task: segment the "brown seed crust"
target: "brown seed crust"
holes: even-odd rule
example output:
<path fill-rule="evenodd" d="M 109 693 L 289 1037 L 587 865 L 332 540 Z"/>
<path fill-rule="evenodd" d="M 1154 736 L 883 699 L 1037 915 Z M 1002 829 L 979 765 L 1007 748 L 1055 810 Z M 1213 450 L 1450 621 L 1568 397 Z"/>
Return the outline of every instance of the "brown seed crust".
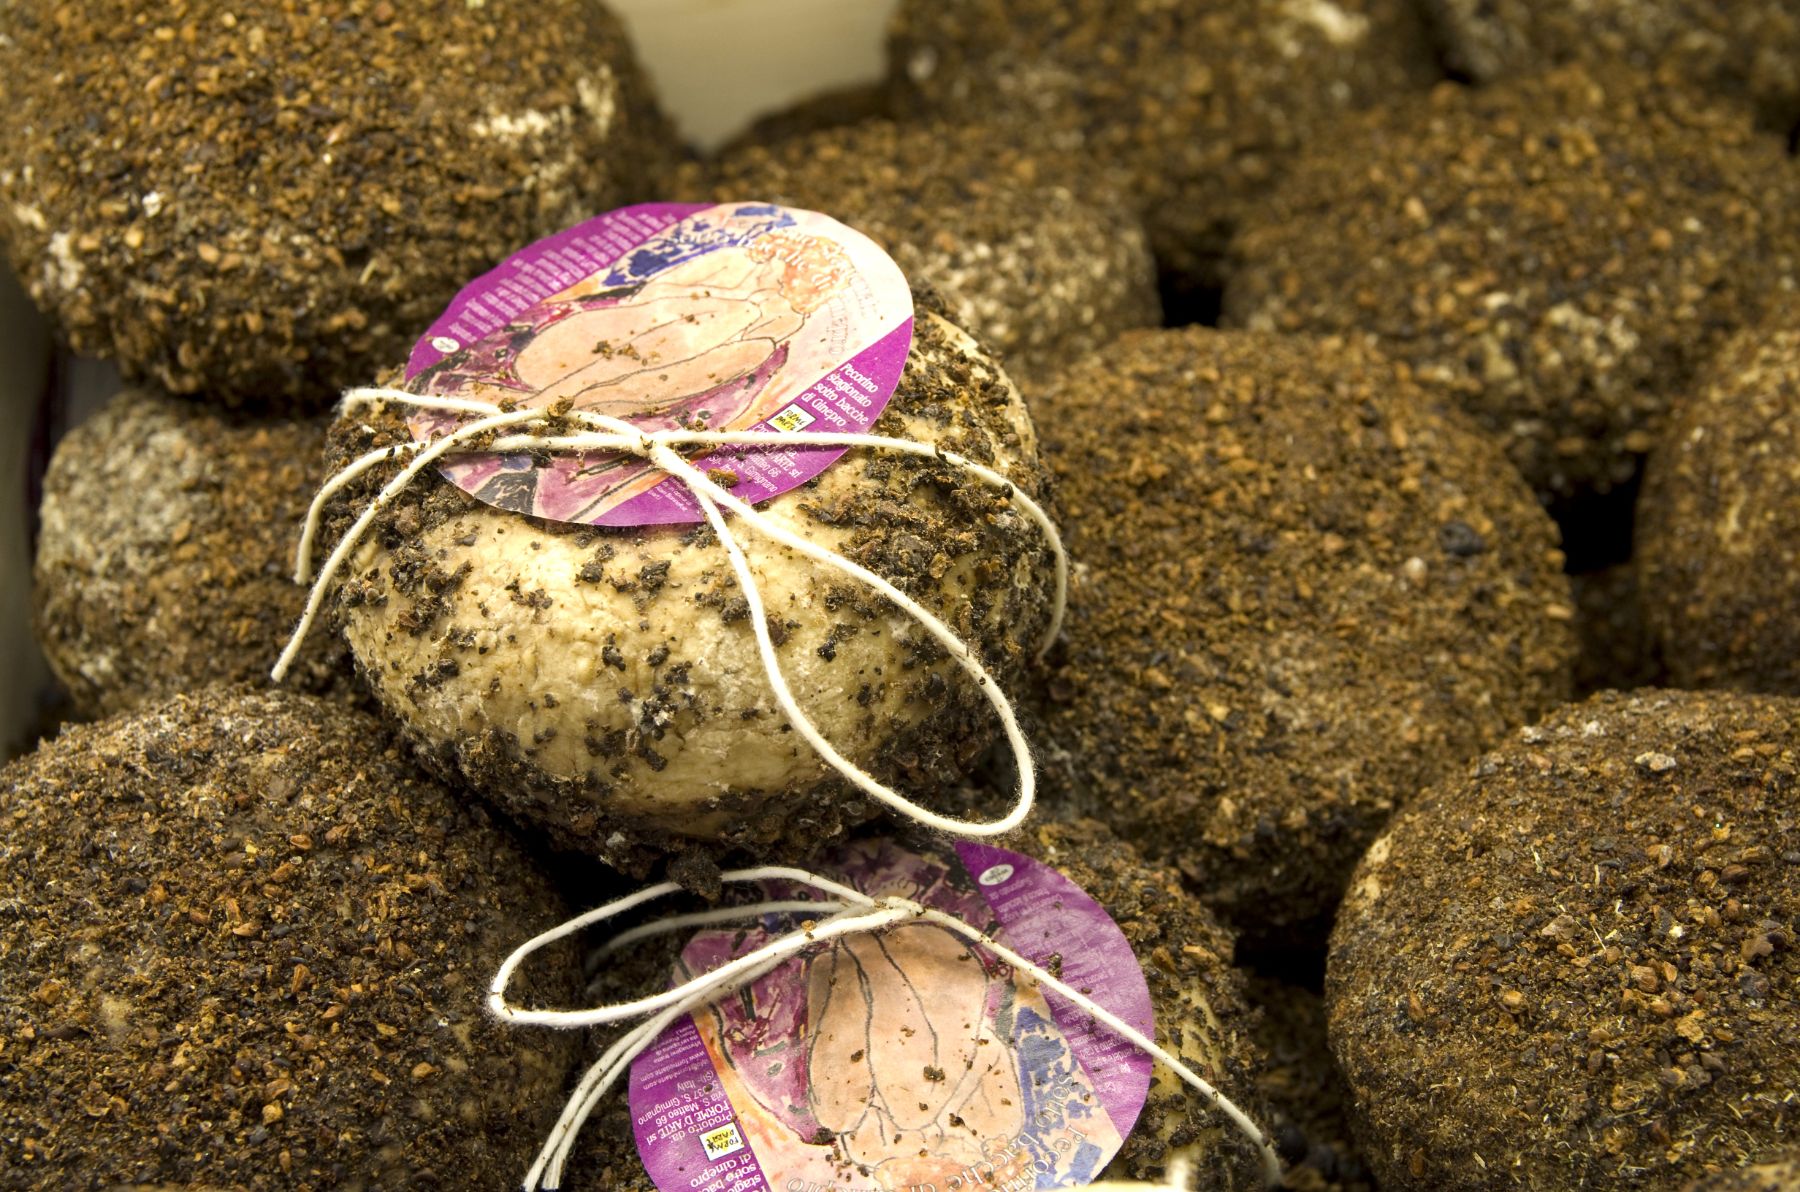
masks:
<path fill-rule="evenodd" d="M 1216 286 L 1230 230 L 1263 200 L 1297 148 L 1315 137 L 1336 114 L 1427 86 L 1440 77 L 1417 13 L 1406 0 L 1343 0 L 1329 5 L 1282 0 L 1122 4 L 1115 0 L 903 0 L 891 26 L 890 71 L 898 110 L 960 119 L 973 111 L 1002 122 L 1020 143 L 1038 143 L 1064 155 L 1073 182 L 1093 177 L 1095 165 L 1116 170 L 1142 208 L 1160 268 L 1182 286 Z"/>
<path fill-rule="evenodd" d="M 382 513 L 333 603 L 365 679 L 431 769 L 464 778 L 512 814 L 545 827 L 560 844 L 641 874 L 655 857 L 689 847 L 811 851 L 871 811 L 785 724 L 756 653 L 749 618 L 723 550 L 707 528 L 606 530 L 530 519 L 492 509 L 431 474 Z M 1047 626 L 1052 572 L 1044 538 L 1003 493 L 944 463 L 857 448 L 813 481 L 760 507 L 796 531 L 871 568 L 945 619 L 1004 683 L 1017 674 Z M 925 633 L 859 585 L 754 534 L 745 534 L 795 696 L 844 754 L 915 797 L 928 799 L 962 777 L 998 729 L 987 700 Z M 1017 391 L 977 345 L 942 317 L 941 300 L 920 292 L 914 346 L 903 380 L 874 432 L 935 442 L 995 467 L 1028 493 L 1043 491 L 1034 432 Z M 409 435 L 395 413 L 363 410 L 332 428 L 330 467 Z M 394 469 L 375 469 L 334 504 L 327 543 L 336 538 Z"/>
<path fill-rule="evenodd" d="M 1326 988 L 1333 1046 L 1357 1097 L 1359 1130 L 1382 1187 L 1429 1189 L 1619 1187 L 1678 1189 L 1703 1172 L 1772 1158 L 1795 1145 L 1790 1098 L 1800 1076 L 1800 813 L 1800 702 L 1775 697 L 1646 692 L 1602 695 L 1558 711 L 1403 811 L 1356 871 L 1333 937 Z"/>
<path fill-rule="evenodd" d="M 19 276 L 77 350 L 118 360 L 126 375 L 220 402 L 321 410 L 336 389 L 360 382 L 404 352 L 464 283 L 521 245 L 652 190 L 672 141 L 616 19 L 596 0 L 413 1 L 190 0 L 146 7 L 131 0 L 96 0 L 78 5 L 22 0 L 9 6 L 0 64 L 7 80 L 10 131 L 0 152 L 0 226 Z"/>
<path fill-rule="evenodd" d="M 1249 219 L 1234 246 L 1234 272 L 1224 301 L 1227 324 L 1262 330 L 1372 336 L 1428 384 L 1446 390 L 1498 438 L 1536 489 L 1555 497 L 1609 489 L 1630 479 L 1660 432 L 1668 407 L 1732 330 L 1756 319 L 1768 297 L 1792 276 L 1794 173 L 1779 140 L 1756 133 L 1742 113 L 1651 89 L 1639 75 L 1571 69 L 1482 90 L 1445 85 L 1427 98 L 1394 104 L 1353 119 L 1298 160 L 1271 202 Z"/>
<path fill-rule="evenodd" d="M 1655 73 L 1659 86 L 1695 88 L 1754 104 L 1766 126 L 1786 134 L 1800 119 L 1800 12 L 1787 0 L 1593 0 L 1580 4 L 1543 3 L 1538 0 L 1426 0 L 1425 9 L 1451 68 L 1482 83 L 1530 73 L 1561 62 L 1624 59 L 1638 69 Z"/>
<path fill-rule="evenodd" d="M 766 148 L 791 139 L 884 118 L 890 115 L 890 95 L 887 86 L 878 81 L 848 85 L 816 94 L 756 119 L 750 126 L 719 148 L 719 156 L 724 157 L 760 147 Z"/>
<path fill-rule="evenodd" d="M 0 774 L 0 1187 L 501 1188 L 522 1175 L 574 1056 L 575 1037 L 502 1027 L 484 1011 L 486 984 L 508 951 L 562 916 L 555 893 L 491 817 L 416 773 L 372 717 L 315 697 L 214 688 L 152 705 L 129 717 L 70 729 Z M 532 968 L 518 996 L 567 1005 L 580 986 L 572 956 Z"/>
<path fill-rule="evenodd" d="M 145 390 L 127 390 L 59 443 L 46 477 L 34 577 L 37 638 L 82 715 L 108 715 L 215 681 L 264 682 L 305 604 L 305 591 L 293 582 L 293 557 L 308 504 L 323 477 L 324 421 L 256 419 Z M 348 694 L 355 688 L 346 648 L 321 634 L 300 656 L 288 682 L 299 690 Z"/>
<path fill-rule="evenodd" d="M 1069 373 L 1036 407 L 1072 553 L 1081 565 L 1061 666 L 1050 676 L 1049 740 L 1072 759 L 1094 811 L 1149 856 L 1176 862 L 1242 931 L 1281 934 L 1329 912 L 1352 865 L 1392 812 L 1421 787 L 1568 694 L 1571 603 L 1552 524 L 1502 457 L 1456 413 L 1432 407 L 1386 360 L 1360 347 L 1325 341 L 1191 329 L 1131 334 Z"/>
<path fill-rule="evenodd" d="M 1785 1161 L 1761 1164 L 1698 1179 L 1683 1192 L 1791 1192 L 1800 1187 L 1800 1158 Z"/>
<path fill-rule="evenodd" d="M 1793 462 L 1800 453 L 1800 302 L 1790 299 L 1772 319 L 1733 338 L 1708 368 L 1694 392 L 1678 408 L 1649 464 L 1639 505 L 1638 566 L 1648 628 L 1675 683 L 1800 695 L 1800 594 L 1793 579 L 1800 570 L 1800 479 Z"/>
<path fill-rule="evenodd" d="M 936 287 L 949 304 L 951 318 L 995 348 L 1010 374 L 1030 392 L 1049 375 L 1130 328 L 1155 326 L 1162 319 L 1155 274 L 1143 228 L 1125 197 L 1091 181 L 1084 187 L 1067 186 L 1049 163 L 1019 148 L 1000 127 L 991 125 L 903 125 L 875 119 L 766 146 L 749 146 L 680 175 L 677 197 L 703 195 L 722 201 L 757 198 L 826 212 L 867 234 L 888 250 L 908 276 Z"/>

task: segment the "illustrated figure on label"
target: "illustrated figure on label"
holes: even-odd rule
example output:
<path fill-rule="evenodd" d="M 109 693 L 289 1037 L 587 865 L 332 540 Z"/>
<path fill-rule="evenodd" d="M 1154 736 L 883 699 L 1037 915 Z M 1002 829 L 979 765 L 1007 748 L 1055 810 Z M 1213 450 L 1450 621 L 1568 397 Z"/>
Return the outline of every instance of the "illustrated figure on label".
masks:
<path fill-rule="evenodd" d="M 905 1188 L 927 1182 L 946 1165 L 969 1167 L 988 1162 L 997 1141 L 1017 1138 L 1025 1124 L 1020 1074 L 1008 1040 L 997 1034 L 987 1012 L 990 999 L 1000 1000 L 1000 1024 L 1016 1017 L 1011 982 L 991 972 L 960 938 L 934 925 L 912 924 L 880 936 L 850 938 L 812 961 L 808 975 L 809 1107 L 820 1126 L 831 1133 L 844 1158 L 873 1174 L 883 1188 Z"/>
<path fill-rule="evenodd" d="M 950 931 L 929 923 L 910 923 L 876 935 L 847 937 L 806 955 L 714 1008 L 696 1021 L 753 1150 L 762 1156 L 780 1155 L 783 1176 L 896 1192 L 917 1187 L 1065 1187 L 1089 1181 L 1120 1141 L 1040 992 L 1031 983 Z M 849 874 L 854 884 L 872 894 L 899 894 L 991 928 L 991 912 L 982 897 L 948 866 L 909 854 L 864 853 L 866 869 Z M 703 933 L 684 952 L 684 969 L 709 968 L 764 941 L 763 931 Z"/>
<path fill-rule="evenodd" d="M 646 430 L 751 428 L 764 421 L 835 364 L 851 326 L 868 302 L 852 259 L 838 243 L 797 229 L 792 215 L 776 207 L 711 208 L 681 221 L 637 248 L 619 266 L 536 303 L 503 329 L 446 357 L 412 381 L 418 392 L 514 400 L 540 409 L 568 399 L 577 407 L 622 418 Z M 544 467 L 525 457 L 482 457 L 453 465 L 457 482 L 500 509 L 582 523 L 658 483 L 662 477 L 636 458 L 567 455 Z"/>

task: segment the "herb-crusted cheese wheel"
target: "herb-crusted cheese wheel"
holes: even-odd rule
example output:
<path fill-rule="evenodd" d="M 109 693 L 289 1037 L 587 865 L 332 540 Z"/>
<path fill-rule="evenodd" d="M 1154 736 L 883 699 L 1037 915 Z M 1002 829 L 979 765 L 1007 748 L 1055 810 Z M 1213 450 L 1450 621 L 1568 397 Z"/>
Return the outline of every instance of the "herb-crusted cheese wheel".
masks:
<path fill-rule="evenodd" d="M 533 520 L 487 506 L 434 475 L 423 477 L 383 513 L 337 594 L 336 614 L 367 682 L 429 764 L 443 774 L 460 774 L 510 812 L 543 825 L 563 844 L 629 866 L 686 840 L 766 846 L 827 840 L 855 810 L 843 782 L 784 721 L 759 658 L 745 604 L 723 549 L 708 528 L 610 530 Z M 768 518 L 885 576 L 944 620 L 1003 680 L 1016 671 L 1046 629 L 1053 572 L 1043 535 L 1007 494 L 946 463 L 858 447 L 811 482 L 759 507 Z M 924 630 L 858 583 L 737 525 L 762 591 L 788 680 L 800 706 L 845 755 L 903 791 L 924 796 L 962 773 L 998 729 L 986 698 Z M 1041 486 L 1034 431 L 1016 388 L 932 298 L 921 302 L 906 372 L 875 433 L 937 443 L 993 467 L 1030 493 Z M 333 465 L 408 434 L 398 414 L 358 409 L 333 428 Z M 335 508 L 338 532 L 392 471 L 376 469 Z"/>
<path fill-rule="evenodd" d="M 1046 748 L 1063 751 L 1094 812 L 1150 857 L 1177 864 L 1241 931 L 1275 935 L 1317 931 L 1354 863 L 1393 810 L 1426 784 L 1568 695 L 1573 612 L 1554 527 L 1507 461 L 1456 412 L 1432 405 L 1381 355 L 1338 342 L 1195 329 L 1132 333 L 1063 376 L 1037 406 L 1071 555 L 1081 564 L 1060 664 L 1050 677 Z"/>
<path fill-rule="evenodd" d="M 1331 1041 L 1355 1096 L 1358 1131 L 1381 1188 L 1442 1190 L 1630 1187 L 1676 1191 L 1712 1172 L 1790 1156 L 1795 1144 L 1791 1097 L 1800 1077 L 1800 814 L 1800 700 L 1719 693 L 1607 693 L 1559 710 L 1404 809 L 1359 865 L 1335 925 L 1326 984 Z"/>
<path fill-rule="evenodd" d="M 104 0 L 75 5 L 23 0 L 8 6 L 0 65 L 7 82 L 8 134 L 0 148 L 0 227 L 20 277 L 78 350 L 117 360 L 126 375 L 214 401 L 323 407 L 332 392 L 399 356 L 463 283 L 519 245 L 651 191 L 671 140 L 617 19 L 597 0 L 419 0 L 403 3 L 332 0 L 304 5 L 261 0 L 191 0 L 175 6 Z"/>
<path fill-rule="evenodd" d="M 1656 76 L 1660 85 L 1697 89 L 1754 102 L 1768 127 L 1786 134 L 1800 117 L 1800 11 L 1788 0 L 1592 0 L 1579 4 L 1529 0 L 1426 0 L 1425 6 L 1451 66 L 1483 84 L 1571 60 L 1623 59 Z"/>
<path fill-rule="evenodd" d="M 1707 368 L 1695 392 L 1677 408 L 1666 435 L 1651 456 L 1640 501 L 1637 563 L 1642 600 L 1651 636 L 1676 685 L 1800 694 L 1800 593 L 1794 582 L 1800 562 L 1800 476 L 1793 464 L 1800 447 L 1800 301 L 1790 299 L 1766 322 L 1733 338 Z"/>
<path fill-rule="evenodd" d="M 557 895 L 495 821 L 414 770 L 371 716 L 312 696 L 213 689 L 150 705 L 130 716 L 70 729 L 0 773 L 0 1172 L 6 1187 L 379 1188 L 511 1186 L 528 1165 L 576 1054 L 573 1035 L 506 1029 L 485 1012 L 487 981 L 513 947 L 562 917 Z M 520 995 L 564 1005 L 581 986 L 575 957 L 556 953 L 533 963 Z"/>
<path fill-rule="evenodd" d="M 1097 821 L 1080 820 L 1066 823 L 1042 823 L 1010 834 L 997 843 L 1058 870 L 1104 909 L 1128 940 L 1149 987 L 1157 1043 L 1175 1054 L 1259 1124 L 1269 1117 L 1256 1083 L 1261 1066 L 1243 974 L 1232 963 L 1234 938 L 1185 887 L 1177 871 L 1151 864 Z M 1257 1149 L 1238 1128 L 1162 1064 L 1153 1066 L 1148 1098 L 1123 1146 L 1097 1177 L 1109 1180 L 1159 1180 L 1174 1157 L 1187 1159 L 1198 1188 L 1246 1192 L 1263 1187 Z M 641 1161 L 622 1088 L 600 1105 L 577 1146 L 567 1172 L 572 1191 L 657 1192 Z M 667 985 L 676 945 L 643 947 L 602 972 L 599 980 L 606 1000 L 638 997 Z M 944 1075 L 964 1066 L 950 1060 L 936 1076 L 919 1079 L 916 1091 L 884 1089 L 878 1095 L 896 1102 L 942 1094 Z M 871 1019 L 857 1003 L 858 1031 L 889 1038 L 906 1018 L 889 1007 Z M 976 1125 L 961 1120 L 952 1129 L 967 1129 L 993 1150 L 1002 1150 L 1015 1139 L 983 1135 Z M 980 969 L 965 959 L 952 965 L 953 974 Z M 877 997 L 887 984 L 877 977 L 866 986 Z M 943 994 L 915 985 L 922 1001 Z M 999 1041 L 989 1038 L 978 1050 L 991 1051 Z M 847 1062 L 841 1061 L 823 1075 L 835 1075 Z M 889 934 L 863 938 L 872 946 Z M 902 968 L 916 982 L 930 979 Z"/>
<path fill-rule="evenodd" d="M 899 110 L 958 118 L 977 112 L 1004 125 L 1016 140 L 1064 152 L 1075 181 L 1116 170 L 1143 213 L 1160 268 L 1177 289 L 1217 286 L 1230 229 L 1264 198 L 1297 149 L 1316 138 L 1339 115 L 1439 79 L 1418 13 L 1407 0 L 1340 0 L 1336 3 L 1295 3 L 1290 0 L 1212 0 L 1206 4 L 1139 0 L 902 0 L 892 26 L 890 69 Z"/>
<path fill-rule="evenodd" d="M 1539 492 L 1554 499 L 1605 491 L 1631 480 L 1659 434 L 1668 408 L 1733 329 L 1753 321 L 1792 273 L 1794 172 L 1780 140 L 1754 132 L 1746 115 L 1657 91 L 1629 71 L 1567 69 L 1478 90 L 1446 85 L 1426 98 L 1396 102 L 1357 117 L 1299 157 L 1270 202 L 1248 219 L 1233 247 L 1234 272 L 1224 300 L 1227 324 L 1270 332 L 1372 336 L 1427 384 L 1448 391 L 1497 438 Z"/>
<path fill-rule="evenodd" d="M 1125 199 L 1091 179 L 1080 191 L 1019 145 L 997 124 L 905 126 L 875 119 L 845 128 L 819 131 L 767 146 L 747 146 L 683 175 L 681 189 L 725 199 L 752 197 L 828 212 L 864 232 L 885 247 L 908 275 L 939 288 L 955 319 L 1001 353 L 1009 373 L 1030 391 L 1034 382 L 1131 328 L 1156 325 L 1161 319 L 1155 272 L 1142 225 Z"/>
<path fill-rule="evenodd" d="M 305 603 L 305 592 L 293 583 L 293 555 L 308 504 L 323 476 L 324 422 L 243 417 L 150 391 L 128 389 L 60 442 L 47 473 L 34 575 L 38 640 L 80 712 L 107 715 L 214 681 L 260 681 L 266 676 Z M 313 691 L 347 691 L 354 685 L 346 649 L 323 635 L 308 645 L 292 675 L 294 686 Z"/>

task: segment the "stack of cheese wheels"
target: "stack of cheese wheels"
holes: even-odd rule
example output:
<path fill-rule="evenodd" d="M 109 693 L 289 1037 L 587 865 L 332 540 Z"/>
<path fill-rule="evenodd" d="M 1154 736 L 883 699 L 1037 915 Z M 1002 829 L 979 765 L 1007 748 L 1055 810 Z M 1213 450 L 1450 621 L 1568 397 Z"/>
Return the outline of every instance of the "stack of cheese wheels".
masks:
<path fill-rule="evenodd" d="M 976 113 L 1002 124 L 1014 139 L 1064 153 L 1076 184 L 1114 170 L 1141 207 L 1162 272 L 1176 290 L 1219 285 L 1230 230 L 1261 202 L 1298 148 L 1321 137 L 1339 114 L 1433 82 L 1439 77 L 1415 6 L 1402 0 L 1346 0 L 1333 4 L 1302 4 L 1284 0 L 1219 0 L 1205 5 L 1097 0 L 902 0 L 893 23 L 890 72 L 898 111 L 966 119 Z"/>
<path fill-rule="evenodd" d="M 335 615 L 369 686 L 431 768 L 466 780 L 510 813 L 546 829 L 559 843 L 631 869 L 688 846 L 811 847 L 833 836 L 864 807 L 780 712 L 723 547 L 708 529 L 604 529 L 529 518 L 489 506 L 431 474 L 384 507 L 334 597 Z M 882 575 L 946 622 L 1002 678 L 1016 674 L 1047 628 L 1054 572 L 1043 533 L 1007 493 L 939 460 L 858 447 L 810 483 L 761 505 L 763 516 Z M 864 586 L 747 530 L 743 534 L 796 702 L 842 754 L 882 779 L 920 797 L 963 774 L 998 728 L 986 696 L 923 630 Z M 983 349 L 946 316 L 941 301 L 921 291 L 905 375 L 874 432 L 943 446 L 991 466 L 1029 494 L 1042 488 L 1034 430 L 1017 390 Z M 357 408 L 332 428 L 333 463 L 411 438 L 401 411 Z M 372 469 L 334 504 L 327 536 L 343 530 L 394 472 Z"/>

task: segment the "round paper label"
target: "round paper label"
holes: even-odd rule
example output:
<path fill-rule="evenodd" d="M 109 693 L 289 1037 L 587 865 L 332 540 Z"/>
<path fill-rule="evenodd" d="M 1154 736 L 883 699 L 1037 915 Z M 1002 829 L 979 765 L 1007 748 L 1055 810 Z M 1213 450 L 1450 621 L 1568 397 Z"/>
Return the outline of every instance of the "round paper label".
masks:
<path fill-rule="evenodd" d="M 817 213 L 758 203 L 712 205 L 654 204 L 616 210 L 524 249 L 464 289 L 413 350 L 405 382 L 410 391 L 546 408 L 562 400 L 649 429 L 867 432 L 897 388 L 913 338 L 911 289 L 896 263 L 868 237 Z M 447 479 L 492 506 L 555 520 L 613 527 L 698 522 L 704 516 L 686 486 L 636 458 L 615 454 L 495 455 L 461 455 L 440 469 Z M 811 480 L 842 455 L 846 448 L 724 448 L 694 462 L 745 500 L 758 503 Z M 454 428 L 460 416 L 422 410 L 410 419 L 414 437 L 424 440 Z"/>
<path fill-rule="evenodd" d="M 1119 1149 L 1144 1106 L 1151 1076 L 1150 1059 L 1083 1012 L 955 933 L 930 923 L 911 922 L 878 934 L 846 937 L 809 950 L 724 1001 L 672 1026 L 634 1062 L 628 1100 L 640 1157 L 660 1192 L 936 1192 L 1067 1188 L 1091 1184 Z M 851 845 L 824 871 L 871 895 L 896 894 L 946 912 L 1039 964 L 1148 1035 L 1154 1032 L 1147 982 L 1123 934 L 1103 909 L 1057 870 L 1001 848 L 959 842 L 946 856 L 918 855 L 882 841 Z M 682 952 L 679 979 L 712 969 L 793 928 L 792 916 L 775 916 L 751 928 L 702 931 Z M 772 899 L 808 897 L 800 887 L 770 881 Z"/>

